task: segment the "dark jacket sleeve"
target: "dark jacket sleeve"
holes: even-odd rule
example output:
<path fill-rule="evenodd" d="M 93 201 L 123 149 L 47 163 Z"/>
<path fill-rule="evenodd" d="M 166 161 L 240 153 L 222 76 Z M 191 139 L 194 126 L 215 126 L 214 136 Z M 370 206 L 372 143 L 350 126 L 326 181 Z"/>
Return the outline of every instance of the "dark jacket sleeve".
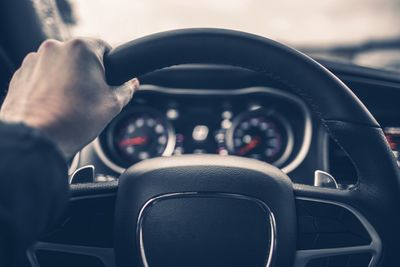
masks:
<path fill-rule="evenodd" d="M 62 155 L 53 143 L 37 130 L 28 127 L 20 124 L 6 124 L 0 122 L 0 266 L 6 266 L 11 267 L 18 266 L 20 261 L 25 257 L 26 250 L 55 219 L 64 208 L 68 195 L 67 165 Z"/>

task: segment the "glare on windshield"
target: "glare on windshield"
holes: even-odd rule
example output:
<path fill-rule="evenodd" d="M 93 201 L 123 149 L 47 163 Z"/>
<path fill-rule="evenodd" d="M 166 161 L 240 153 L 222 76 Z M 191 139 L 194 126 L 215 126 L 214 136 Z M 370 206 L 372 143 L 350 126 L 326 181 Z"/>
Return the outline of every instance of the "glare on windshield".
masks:
<path fill-rule="evenodd" d="M 254 33 L 291 44 L 304 46 L 315 45 L 355 44 L 372 39 L 386 39 L 400 36 L 400 0 L 307 0 L 303 1 L 289 0 L 270 1 L 266 0 L 204 0 L 198 1 L 188 0 L 70 0 L 74 10 L 76 22 L 72 29 L 74 35 L 96 36 L 102 38 L 115 45 L 152 33 L 172 29 L 192 27 L 214 27 L 234 29 Z"/>

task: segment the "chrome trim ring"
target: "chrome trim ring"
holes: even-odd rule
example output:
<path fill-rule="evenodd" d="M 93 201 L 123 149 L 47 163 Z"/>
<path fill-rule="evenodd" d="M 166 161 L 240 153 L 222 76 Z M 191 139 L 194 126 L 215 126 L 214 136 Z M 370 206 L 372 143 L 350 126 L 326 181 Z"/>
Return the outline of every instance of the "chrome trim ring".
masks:
<path fill-rule="evenodd" d="M 142 207 L 138 216 L 137 223 L 137 235 L 139 238 L 138 243 L 139 251 L 142 261 L 143 267 L 149 267 L 145 252 L 144 246 L 143 235 L 143 220 L 147 209 L 158 202 L 162 200 L 171 199 L 179 197 L 184 197 L 188 198 L 201 197 L 226 198 L 232 198 L 246 200 L 254 202 L 261 206 L 267 214 L 269 218 L 270 226 L 270 242 L 269 246 L 268 257 L 264 266 L 265 267 L 270 267 L 273 261 L 273 256 L 276 249 L 276 221 L 274 215 L 269 207 L 262 201 L 256 198 L 245 196 L 246 195 L 227 193 L 212 193 L 190 192 L 182 192 L 180 193 L 176 193 L 166 194 L 149 199 Z"/>
<path fill-rule="evenodd" d="M 286 146 L 281 156 L 276 160 L 269 164 L 279 167 L 284 163 L 285 163 L 290 156 L 293 150 L 294 144 L 294 134 L 291 126 L 285 117 L 275 111 L 266 110 L 265 113 L 263 110 L 262 114 L 267 116 L 278 120 L 282 125 L 284 129 L 285 133 L 287 137 Z M 233 121 L 231 127 L 227 130 L 226 135 L 226 144 L 227 148 L 230 153 L 235 153 L 234 136 L 235 131 L 243 117 L 252 113 L 260 114 L 258 109 L 254 111 L 245 111 L 236 116 Z"/>
<path fill-rule="evenodd" d="M 98 136 L 92 143 L 93 146 L 96 153 L 99 158 L 107 167 L 116 172 L 120 174 L 122 174 L 125 170 L 126 169 L 120 166 L 115 163 L 110 159 L 108 157 L 104 152 L 101 146 L 100 141 Z"/>
<path fill-rule="evenodd" d="M 127 117 L 129 114 L 137 112 L 143 112 L 147 111 L 156 114 L 157 116 L 161 116 L 165 124 L 168 137 L 163 153 L 159 156 L 171 156 L 174 150 L 176 142 L 176 138 L 174 129 L 171 123 L 167 119 L 162 116 L 164 115 L 158 112 L 158 111 L 151 108 L 135 108 L 133 107 L 125 112 L 122 117 L 119 118 L 115 121 L 111 122 L 106 133 L 108 136 L 110 131 L 114 129 L 116 124 L 120 122 L 123 118 Z M 97 137 L 93 142 L 94 148 L 96 152 L 99 157 L 107 167 L 120 174 L 124 172 L 125 168 L 119 165 L 113 161 L 107 156 L 102 147 L 99 137 Z"/>

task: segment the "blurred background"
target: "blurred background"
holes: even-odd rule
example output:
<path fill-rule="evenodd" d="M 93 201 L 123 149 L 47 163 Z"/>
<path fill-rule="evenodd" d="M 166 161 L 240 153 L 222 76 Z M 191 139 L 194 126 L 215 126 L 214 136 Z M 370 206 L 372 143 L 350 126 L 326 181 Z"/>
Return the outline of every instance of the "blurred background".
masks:
<path fill-rule="evenodd" d="M 216 27 L 240 30 L 257 34 L 277 40 L 293 46 L 310 54 L 353 62 L 362 65 L 400 70 L 400 0 L 308 0 L 304 1 L 286 0 L 273 1 L 261 0 L 203 0 L 199 1 L 191 0 L 58 0 L 58 5 L 64 19 L 69 25 L 70 32 L 75 36 L 89 36 L 100 37 L 113 45 L 117 45 L 148 34 L 166 30 L 191 27 Z"/>

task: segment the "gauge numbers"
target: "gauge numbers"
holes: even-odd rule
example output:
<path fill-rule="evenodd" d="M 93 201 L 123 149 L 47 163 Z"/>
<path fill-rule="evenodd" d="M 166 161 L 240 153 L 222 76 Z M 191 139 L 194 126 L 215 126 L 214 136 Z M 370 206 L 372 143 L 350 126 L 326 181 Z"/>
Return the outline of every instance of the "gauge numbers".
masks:
<path fill-rule="evenodd" d="M 284 118 L 278 114 L 269 114 L 264 111 L 258 110 L 243 113 L 234 119 L 232 126 L 227 132 L 227 144 L 229 152 L 235 155 L 257 159 L 279 166 L 283 164 L 288 158 L 293 147 L 293 135 L 290 126 Z"/>
<path fill-rule="evenodd" d="M 110 127 L 109 142 L 111 151 L 129 166 L 137 162 L 147 159 L 164 155 L 171 155 L 174 147 L 175 139 L 173 129 L 165 117 L 157 112 L 150 110 L 143 111 L 135 110 L 135 111 L 128 113 Z"/>

